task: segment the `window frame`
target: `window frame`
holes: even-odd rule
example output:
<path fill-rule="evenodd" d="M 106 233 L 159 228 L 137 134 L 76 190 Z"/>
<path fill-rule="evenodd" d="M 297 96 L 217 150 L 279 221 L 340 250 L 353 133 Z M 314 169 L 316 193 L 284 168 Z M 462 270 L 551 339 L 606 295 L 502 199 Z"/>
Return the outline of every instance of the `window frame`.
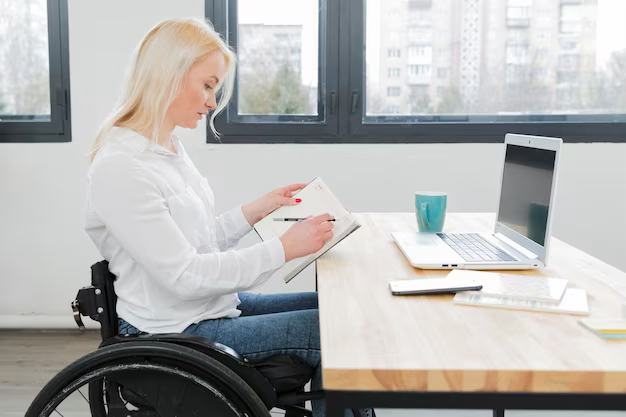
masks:
<path fill-rule="evenodd" d="M 215 120 L 216 129 L 223 135 L 219 140 L 225 143 L 284 143 L 317 141 L 311 138 L 337 137 L 337 103 L 338 99 L 337 88 L 337 68 L 338 44 L 332 40 L 337 38 L 336 31 L 339 24 L 338 20 L 337 3 L 331 0 L 320 0 L 318 47 L 318 116 L 311 115 L 303 116 L 279 115 L 279 121 L 272 121 L 273 117 L 264 118 L 261 114 L 259 123 L 254 121 L 257 116 L 251 115 L 242 116 L 238 114 L 238 73 L 234 93 L 228 106 Z M 237 48 L 237 2 L 228 0 L 205 0 L 205 13 L 216 29 L 236 52 Z M 207 121 L 207 143 L 215 141 Z M 295 121 L 300 118 L 309 119 L 305 121 Z M 320 121 L 311 120 L 320 117 Z"/>
<path fill-rule="evenodd" d="M 0 122 L 0 143 L 30 143 L 53 142 L 71 142 L 71 121 L 69 59 L 68 14 L 67 0 L 47 0 L 48 45 L 49 57 L 50 117 L 50 121 L 33 121 L 29 120 Z"/>
<path fill-rule="evenodd" d="M 320 143 L 324 144 L 353 143 L 503 143 L 505 133 L 514 133 L 561 137 L 565 143 L 615 142 L 620 143 L 626 142 L 626 114 L 578 115 L 525 115 L 501 117 L 499 121 L 492 121 L 494 115 L 429 115 L 407 116 L 379 116 L 371 119 L 382 123 L 364 123 L 364 105 L 366 101 L 365 72 L 365 0 L 326 0 L 326 59 L 327 89 L 324 99 L 329 103 L 333 92 L 335 102 L 332 123 L 333 127 L 315 131 L 309 125 L 300 123 L 276 124 L 233 123 L 228 120 L 227 110 L 216 119 L 216 127 L 224 136 L 220 139 L 224 143 Z M 220 33 L 237 32 L 226 20 L 227 8 L 226 3 L 237 0 L 205 0 L 206 14 Z M 214 143 L 214 138 L 207 124 L 207 142 Z M 320 39 L 323 38 L 323 25 L 320 25 Z M 320 54 L 319 66 L 324 66 Z"/>

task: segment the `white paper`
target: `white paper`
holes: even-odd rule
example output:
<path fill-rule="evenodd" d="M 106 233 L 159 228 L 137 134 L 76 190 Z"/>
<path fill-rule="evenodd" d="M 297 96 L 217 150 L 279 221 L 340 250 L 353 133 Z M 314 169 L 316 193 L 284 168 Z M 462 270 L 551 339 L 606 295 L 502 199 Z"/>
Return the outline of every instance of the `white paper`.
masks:
<path fill-rule="evenodd" d="M 492 272 L 473 271 L 463 270 L 453 270 L 446 277 L 452 279 L 464 277 L 468 279 L 472 279 L 483 285 L 481 292 L 486 295 L 501 296 L 511 298 L 518 298 L 557 303 L 562 299 L 568 284 L 568 280 L 559 278 L 523 275 L 507 274 Z"/>
<path fill-rule="evenodd" d="M 453 303 L 460 304 L 491 307 L 530 310 L 548 312 L 588 315 L 589 313 L 586 291 L 584 289 L 568 288 L 559 303 L 545 302 L 534 300 L 510 298 L 486 295 L 481 293 L 481 291 L 467 291 L 457 293 L 453 299 Z"/>

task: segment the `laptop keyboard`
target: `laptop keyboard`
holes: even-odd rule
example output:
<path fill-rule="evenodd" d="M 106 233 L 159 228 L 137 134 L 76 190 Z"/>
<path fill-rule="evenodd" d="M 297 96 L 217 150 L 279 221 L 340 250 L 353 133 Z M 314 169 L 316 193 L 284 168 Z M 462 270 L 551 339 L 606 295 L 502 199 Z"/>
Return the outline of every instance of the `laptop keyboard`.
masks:
<path fill-rule="evenodd" d="M 466 261 L 480 262 L 481 261 L 515 261 L 516 259 L 501 249 L 495 246 L 489 242 L 480 235 L 475 233 L 454 234 L 450 233 L 437 233 L 438 236 L 458 254 Z"/>

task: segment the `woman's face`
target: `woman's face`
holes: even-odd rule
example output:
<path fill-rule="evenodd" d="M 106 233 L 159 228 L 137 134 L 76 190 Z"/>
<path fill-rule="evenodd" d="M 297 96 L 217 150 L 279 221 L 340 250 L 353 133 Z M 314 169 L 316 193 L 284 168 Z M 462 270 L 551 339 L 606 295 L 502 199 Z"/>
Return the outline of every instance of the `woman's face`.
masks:
<path fill-rule="evenodd" d="M 215 92 L 219 82 L 223 80 L 226 72 L 226 66 L 223 54 L 217 50 L 206 57 L 206 58 L 196 63 L 191 67 L 183 81 L 183 89 L 174 100 L 168 109 L 166 118 L 175 126 L 179 126 L 185 128 L 193 128 L 197 127 L 197 122 L 203 118 L 209 111 L 216 108 Z"/>

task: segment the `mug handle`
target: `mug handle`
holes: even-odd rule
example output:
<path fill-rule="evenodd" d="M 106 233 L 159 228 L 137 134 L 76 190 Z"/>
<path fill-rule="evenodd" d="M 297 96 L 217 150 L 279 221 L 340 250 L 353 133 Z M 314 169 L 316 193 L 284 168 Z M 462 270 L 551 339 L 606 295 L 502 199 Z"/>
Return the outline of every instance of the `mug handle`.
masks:
<path fill-rule="evenodd" d="M 420 205 L 420 213 L 426 229 L 430 228 L 429 227 L 429 203 L 427 202 L 422 202 Z"/>

